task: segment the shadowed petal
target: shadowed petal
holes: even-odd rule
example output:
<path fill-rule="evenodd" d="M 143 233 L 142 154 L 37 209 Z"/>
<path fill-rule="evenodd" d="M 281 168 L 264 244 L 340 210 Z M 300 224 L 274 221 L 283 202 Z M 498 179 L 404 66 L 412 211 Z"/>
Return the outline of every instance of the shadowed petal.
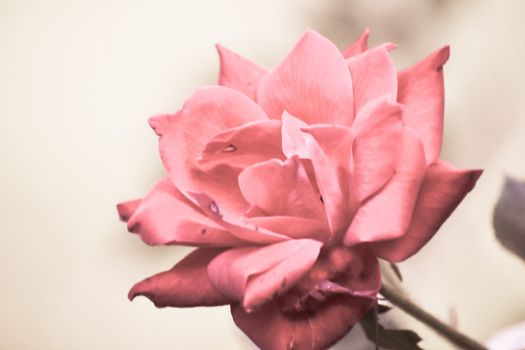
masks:
<path fill-rule="evenodd" d="M 152 245 L 165 244 L 177 244 L 207 246 L 234 246 L 243 245 L 247 243 L 234 237 L 221 227 L 210 220 L 180 193 L 171 183 L 169 179 L 164 179 L 158 183 L 140 203 L 128 222 L 128 228 L 131 232 L 138 233 L 145 243 Z"/>
<path fill-rule="evenodd" d="M 241 303 L 246 310 L 250 310 L 259 305 L 271 299 L 276 294 L 282 293 L 291 287 L 311 268 L 318 256 L 322 243 L 311 239 L 301 239 L 299 240 L 292 240 L 262 247 L 231 249 L 218 256 L 209 264 L 208 273 L 213 284 L 221 293 Z"/>
<path fill-rule="evenodd" d="M 349 58 L 351 57 L 359 54 L 366 51 L 368 49 L 367 44 L 368 39 L 370 31 L 367 27 L 362 33 L 358 39 L 351 45 L 342 51 L 343 57 L 345 58 Z"/>
<path fill-rule="evenodd" d="M 332 123 L 346 125 L 350 125 L 353 119 L 353 105 L 352 82 L 346 63 L 342 55 L 334 44 L 314 31 L 307 31 L 280 65 L 266 76 L 260 83 L 258 93 L 258 102 L 272 119 L 280 119 L 284 110 L 310 124 L 317 123 Z"/>
<path fill-rule="evenodd" d="M 208 263 L 224 250 L 218 249 L 197 249 L 188 255 L 168 271 L 162 272 L 146 279 L 134 285 L 127 296 L 132 300 L 137 296 L 144 296 L 151 300 L 157 307 L 182 307 L 205 306 L 215 306 L 229 304 L 231 300 L 219 293 L 211 283 L 208 277 L 207 270 Z"/>
<path fill-rule="evenodd" d="M 281 139 L 281 122 L 276 120 L 264 120 L 248 123 L 219 133 L 210 140 L 206 145 L 198 162 L 198 166 L 202 169 L 209 169 L 219 164 L 225 164 L 243 169 L 253 164 L 273 158 L 281 159 L 285 158 L 282 152 Z"/>
<path fill-rule="evenodd" d="M 374 252 L 378 257 L 391 261 L 398 262 L 406 259 L 415 253 L 430 240 L 440 227 L 466 195 L 471 191 L 482 172 L 481 170 L 460 170 L 447 163 L 440 161 L 430 167 L 421 187 L 412 218 L 410 227 L 404 236 L 388 241 L 377 242 L 372 245 Z"/>
<path fill-rule="evenodd" d="M 255 101 L 258 86 L 260 81 L 268 72 L 268 70 L 244 58 L 220 45 L 216 45 L 220 60 L 221 65 L 218 84 L 223 86 L 230 87 L 243 93 Z"/>
<path fill-rule="evenodd" d="M 185 194 L 191 191 L 196 192 L 205 192 L 214 198 L 225 211 L 242 214 L 247 208 L 247 204 L 238 190 L 237 180 L 239 169 L 224 165 L 218 166 L 206 171 L 199 169 L 195 163 L 207 143 L 217 134 L 224 131 L 250 122 L 268 119 L 263 111 L 251 100 L 246 96 L 234 90 L 223 87 L 210 87 L 197 90 L 184 105 L 182 109 L 174 115 L 169 117 L 160 124 L 164 127 L 154 130 L 160 133 L 159 146 L 162 160 L 172 182 Z"/>
<path fill-rule="evenodd" d="M 306 350 L 320 350 L 329 348 L 350 331 L 355 324 L 361 320 L 368 311 L 374 305 L 375 301 L 370 299 L 343 295 L 337 295 L 329 298 L 316 310 L 312 312 L 296 313 L 290 313 L 282 312 L 276 302 L 269 302 L 262 308 L 254 312 L 248 313 L 239 305 L 232 305 L 231 310 L 234 321 L 239 328 L 260 348 L 264 350 L 279 350 L 283 349 Z"/>
<path fill-rule="evenodd" d="M 444 95 L 443 66 L 449 58 L 450 51 L 448 46 L 445 46 L 413 66 L 400 72 L 398 76 L 398 101 L 404 105 L 405 109 L 403 117 L 403 124 L 413 129 L 420 138 L 424 146 L 427 164 L 432 164 L 438 157 L 441 149 L 443 129 Z"/>
<path fill-rule="evenodd" d="M 387 95 L 369 102 L 359 111 L 352 129 L 355 134 L 353 149 L 354 170 L 352 180 L 352 188 L 350 194 L 358 204 L 381 189 L 394 174 L 400 149 L 402 130 L 401 118 L 402 112 L 402 106 L 394 102 Z"/>
<path fill-rule="evenodd" d="M 384 44 L 347 59 L 347 63 L 352 77 L 352 81 L 355 109 L 355 113 L 369 101 L 378 97 L 390 94 L 395 101 L 397 94 L 397 72 L 388 50 L 392 48 L 392 44 Z"/>
<path fill-rule="evenodd" d="M 409 227 L 413 210 L 421 184 L 427 169 L 423 148 L 419 139 L 408 129 L 404 130 L 401 149 L 395 174 L 382 190 L 365 202 L 358 210 L 344 238 L 344 244 L 350 246 L 358 243 L 375 241 L 398 237 L 404 234 Z"/>

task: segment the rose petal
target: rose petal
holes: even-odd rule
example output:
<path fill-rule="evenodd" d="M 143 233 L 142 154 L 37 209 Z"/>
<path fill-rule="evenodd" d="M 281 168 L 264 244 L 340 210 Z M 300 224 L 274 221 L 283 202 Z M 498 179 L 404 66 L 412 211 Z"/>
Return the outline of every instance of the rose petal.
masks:
<path fill-rule="evenodd" d="M 216 45 L 220 60 L 221 67 L 218 84 L 224 86 L 240 91 L 255 101 L 257 89 L 261 79 L 268 73 L 267 69 L 256 64 L 220 45 Z"/>
<path fill-rule="evenodd" d="M 369 101 L 383 95 L 390 94 L 395 101 L 397 93 L 397 71 L 388 51 L 392 48 L 392 44 L 387 43 L 347 59 L 348 68 L 351 72 L 355 109 L 355 113 Z"/>
<path fill-rule="evenodd" d="M 209 87 L 197 90 L 176 115 L 168 117 L 163 123 L 159 144 L 162 160 L 172 182 L 184 193 L 191 191 L 196 192 L 204 192 L 215 198 L 224 211 L 235 213 L 243 213 L 247 208 L 247 204 L 240 193 L 237 183 L 238 169 L 225 165 L 215 167 L 207 172 L 197 168 L 195 163 L 207 143 L 218 133 L 250 122 L 268 119 L 263 111 L 249 98 L 237 91 L 223 87 Z"/>
<path fill-rule="evenodd" d="M 259 310 L 249 313 L 244 310 L 241 305 L 232 305 L 231 310 L 234 321 L 239 328 L 261 349 L 276 349 L 319 350 L 328 348 L 339 340 L 352 329 L 354 325 L 362 319 L 375 302 L 370 299 L 338 295 L 328 298 L 315 312 L 293 313 L 286 313 L 281 311 L 276 302 L 270 302 Z"/>
<path fill-rule="evenodd" d="M 144 296 L 151 300 L 157 307 L 182 307 L 205 306 L 215 306 L 229 304 L 231 300 L 219 293 L 211 283 L 208 277 L 207 270 L 208 263 L 224 251 L 219 249 L 196 249 L 179 262 L 170 270 L 152 276 L 134 285 L 127 296 L 132 300 L 137 296 Z"/>
<path fill-rule="evenodd" d="M 137 200 L 133 200 L 117 204 L 117 208 L 118 214 L 121 220 L 125 222 L 127 222 L 136 210 L 138 206 L 141 201 L 141 199 L 135 199 Z"/>
<path fill-rule="evenodd" d="M 366 51 L 368 49 L 367 44 L 368 39 L 370 31 L 367 27 L 362 33 L 358 39 L 351 45 L 342 51 L 343 57 L 345 58 L 349 58 L 351 57 L 359 54 Z"/>
<path fill-rule="evenodd" d="M 353 146 L 353 153 L 354 169 L 353 173 L 351 195 L 358 204 L 381 189 L 394 174 L 400 149 L 402 130 L 401 118 L 402 114 L 402 106 L 392 101 L 388 94 L 387 95 L 371 101 L 364 106 L 358 113 L 352 129 L 356 135 Z"/>
<path fill-rule="evenodd" d="M 281 159 L 285 158 L 282 152 L 281 139 L 281 122 L 276 120 L 266 120 L 248 123 L 220 133 L 213 137 L 206 145 L 198 162 L 200 169 L 209 169 L 220 164 L 225 164 L 243 169 L 253 164 L 273 158 Z"/>
<path fill-rule="evenodd" d="M 208 265 L 208 273 L 213 284 L 222 294 L 240 302 L 246 310 L 250 310 L 272 298 L 277 293 L 282 293 L 291 287 L 311 268 L 318 256 L 322 243 L 311 239 L 303 239 L 299 240 L 292 240 L 262 247 L 231 249 L 218 256 Z"/>
<path fill-rule="evenodd" d="M 289 237 L 261 228 L 254 224 L 249 223 L 248 221 L 241 217 L 229 216 L 222 214 L 221 209 L 213 199 L 204 193 L 198 193 L 190 192 L 189 194 L 195 201 L 197 205 L 208 218 L 226 230 L 232 235 L 244 241 L 259 244 L 269 244 L 289 240 Z"/>
<path fill-rule="evenodd" d="M 231 246 L 246 245 L 245 241 L 239 240 L 209 219 L 181 194 L 172 184 L 169 179 L 162 179 L 140 203 L 133 215 L 129 218 L 128 225 L 130 232 L 138 233 L 144 242 L 151 245 L 166 244 L 177 244 L 203 246 Z"/>
<path fill-rule="evenodd" d="M 319 241 L 326 242 L 331 238 L 331 233 L 326 221 L 317 219 L 291 216 L 257 216 L 248 218 L 247 221 L 251 223 L 277 233 L 282 234 L 294 239 L 307 238 L 315 239 Z"/>
<path fill-rule="evenodd" d="M 250 204 L 257 206 L 270 215 L 278 215 L 303 217 L 324 220 L 325 216 L 323 206 L 318 194 L 314 192 L 305 170 L 302 165 L 297 156 L 295 156 L 284 161 L 273 159 L 263 162 L 255 164 L 243 170 L 238 179 L 240 188 L 243 195 Z"/>
<path fill-rule="evenodd" d="M 458 170 L 451 165 L 440 161 L 430 167 L 421 187 L 412 218 L 410 227 L 404 236 L 388 241 L 377 242 L 372 245 L 374 252 L 378 257 L 391 261 L 398 262 L 406 259 L 420 250 L 422 246 L 429 241 L 448 217 L 467 194 L 471 191 L 482 172 L 481 170 Z"/>
<path fill-rule="evenodd" d="M 424 146 L 427 164 L 432 164 L 438 157 L 441 149 L 443 129 L 444 95 L 443 66 L 449 58 L 450 49 L 447 45 L 413 66 L 399 73 L 398 78 L 399 83 L 398 94 L 398 101 L 404 105 L 405 109 L 403 117 L 403 124 L 413 129 L 420 138 Z"/>
<path fill-rule="evenodd" d="M 346 173 L 344 162 L 345 154 L 349 157 L 351 146 L 351 131 L 342 127 L 337 127 L 332 130 L 328 129 L 321 130 L 324 126 L 310 128 L 305 123 L 286 113 L 283 117 L 282 137 L 283 151 L 287 157 L 298 156 L 303 159 L 310 159 L 315 175 L 315 179 L 323 201 L 325 210 L 332 233 L 336 234 L 349 223 L 348 206 L 346 193 L 348 184 L 345 179 Z M 334 133 L 341 137 L 336 143 L 322 145 L 318 143 L 315 137 L 318 137 L 321 143 Z M 323 148 L 327 150 L 331 154 L 326 154 Z"/>
<path fill-rule="evenodd" d="M 346 125 L 350 125 L 353 119 L 353 104 L 352 83 L 349 71 L 342 55 L 334 44 L 314 31 L 307 31 L 290 53 L 279 66 L 268 74 L 260 83 L 258 93 L 258 102 L 267 113 L 270 118 L 280 119 L 284 110 L 310 124 L 317 123 L 332 123 Z"/>
<path fill-rule="evenodd" d="M 412 213 L 423 178 L 427 169 L 422 145 L 418 138 L 408 129 L 404 129 L 401 149 L 395 174 L 390 181 L 381 191 L 364 203 L 358 210 L 344 238 L 344 244 L 350 246 L 358 243 L 382 240 L 399 237 L 406 232 L 410 224 Z"/>

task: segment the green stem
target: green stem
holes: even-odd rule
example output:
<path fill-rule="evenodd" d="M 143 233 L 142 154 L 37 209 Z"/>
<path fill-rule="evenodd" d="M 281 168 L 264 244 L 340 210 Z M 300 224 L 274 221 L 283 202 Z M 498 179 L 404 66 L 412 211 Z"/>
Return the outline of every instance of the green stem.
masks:
<path fill-rule="evenodd" d="M 391 287 L 383 283 L 380 293 L 393 304 L 424 324 L 431 328 L 454 345 L 466 350 L 488 350 L 486 347 L 469 337 L 436 318 Z"/>

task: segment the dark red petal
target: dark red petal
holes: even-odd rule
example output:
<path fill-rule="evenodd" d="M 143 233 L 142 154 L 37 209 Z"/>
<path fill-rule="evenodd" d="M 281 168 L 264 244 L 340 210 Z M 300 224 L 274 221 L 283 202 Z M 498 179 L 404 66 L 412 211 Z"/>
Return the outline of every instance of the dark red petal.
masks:
<path fill-rule="evenodd" d="M 137 296 L 145 296 L 153 302 L 156 307 L 182 307 L 205 306 L 214 306 L 228 304 L 231 300 L 219 293 L 213 286 L 208 278 L 207 269 L 208 263 L 219 254 L 225 251 L 220 249 L 205 249 L 201 248 L 195 250 L 174 266 L 171 270 L 159 273 L 140 282 L 134 285 L 127 296 L 132 300 Z"/>
<path fill-rule="evenodd" d="M 283 313 L 275 302 L 268 303 L 262 309 L 248 314 L 241 305 L 232 305 L 231 310 L 234 321 L 239 328 L 259 347 L 263 350 L 308 350 L 325 349 L 334 344 L 350 331 L 353 326 L 362 319 L 368 311 L 374 305 L 375 301 L 371 299 L 337 295 L 330 298 L 318 309 L 312 313 Z"/>

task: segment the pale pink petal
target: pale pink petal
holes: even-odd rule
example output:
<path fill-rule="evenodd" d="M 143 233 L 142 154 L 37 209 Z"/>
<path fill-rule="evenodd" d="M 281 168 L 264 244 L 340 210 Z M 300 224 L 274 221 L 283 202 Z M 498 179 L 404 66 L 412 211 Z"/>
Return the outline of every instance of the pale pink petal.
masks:
<path fill-rule="evenodd" d="M 383 95 L 390 94 L 395 101 L 397 93 L 397 71 L 388 51 L 392 48 L 392 44 L 384 44 L 347 59 L 348 68 L 352 78 L 353 91 L 355 108 L 355 113 L 369 101 Z"/>
<path fill-rule="evenodd" d="M 117 204 L 117 208 L 118 214 L 121 220 L 125 222 L 127 222 L 136 210 L 138 206 L 141 201 L 141 199 L 135 199 L 137 200 L 133 200 Z"/>
<path fill-rule="evenodd" d="M 349 218 L 347 196 L 348 191 L 347 170 L 350 160 L 346 163 L 344 159 L 349 158 L 351 151 L 351 130 L 343 127 L 326 128 L 322 125 L 309 128 L 305 123 L 290 115 L 284 114 L 283 119 L 282 137 L 283 151 L 287 157 L 298 156 L 302 159 L 310 160 L 316 183 L 320 193 L 331 230 L 334 235 L 348 224 Z M 338 142 L 324 142 L 335 134 L 339 136 Z M 315 138 L 319 138 L 320 144 Z"/>
<path fill-rule="evenodd" d="M 240 302 L 246 310 L 250 310 L 259 305 L 269 300 L 275 295 L 282 293 L 294 286 L 315 262 L 319 253 L 322 243 L 311 239 L 302 239 L 300 240 L 292 240 L 262 247 L 231 249 L 218 256 L 208 265 L 208 272 L 211 281 L 220 293 Z"/>
<path fill-rule="evenodd" d="M 372 245 L 374 252 L 378 257 L 391 261 L 402 261 L 414 254 L 432 238 L 439 228 L 473 187 L 481 174 L 482 170 L 464 170 L 456 169 L 451 165 L 441 161 L 430 166 L 426 177 L 422 184 L 412 217 L 411 225 L 405 235 L 395 239 L 382 242 L 377 242 Z"/>
<path fill-rule="evenodd" d="M 290 238 L 286 236 L 260 227 L 250 222 L 241 216 L 230 216 L 223 214 L 220 207 L 214 199 L 204 193 L 189 192 L 189 194 L 196 204 L 208 218 L 227 231 L 232 235 L 244 241 L 257 244 L 269 244 L 289 240 Z"/>
<path fill-rule="evenodd" d="M 325 242 L 331 238 L 331 233 L 326 221 L 312 218 L 308 218 L 291 216 L 257 216 L 247 218 L 246 221 L 253 224 L 277 233 L 282 234 L 294 239 L 305 238 L 310 238 Z"/>
<path fill-rule="evenodd" d="M 198 166 L 202 169 L 209 169 L 220 164 L 226 164 L 234 167 L 245 168 L 253 164 L 273 158 L 284 159 L 281 143 L 281 122 L 276 120 L 266 120 L 248 123 L 220 133 L 213 137 L 206 145 L 198 162 Z"/>
<path fill-rule="evenodd" d="M 171 183 L 169 179 L 164 179 L 158 183 L 140 203 L 128 222 L 128 228 L 131 232 L 138 233 L 144 242 L 151 245 L 166 244 L 176 244 L 200 246 L 233 246 L 246 245 L 247 243 L 233 236 L 220 226 L 210 220 L 180 193 Z"/>
<path fill-rule="evenodd" d="M 170 270 L 152 276 L 134 285 L 127 296 L 132 300 L 137 296 L 144 296 L 151 300 L 158 307 L 182 307 L 205 306 L 215 306 L 229 304 L 231 300 L 219 293 L 211 283 L 208 277 L 207 270 L 208 263 L 218 255 L 224 251 L 219 249 L 196 249 L 179 262 Z"/>
<path fill-rule="evenodd" d="M 334 44 L 314 31 L 307 31 L 280 65 L 266 76 L 260 83 L 258 93 L 258 102 L 267 113 L 270 118 L 280 119 L 284 110 L 310 124 L 317 123 L 333 123 L 345 125 L 350 125 L 354 117 L 353 108 L 352 81 L 345 61 L 342 55 Z"/>
<path fill-rule="evenodd" d="M 403 124 L 413 129 L 420 138 L 424 146 L 427 164 L 431 164 L 438 158 L 442 143 L 443 126 L 444 98 L 443 66 L 449 58 L 450 51 L 447 45 L 413 66 L 400 72 L 398 76 L 399 85 L 398 94 L 398 101 L 405 105 L 405 112 L 403 116 Z"/>
<path fill-rule="evenodd" d="M 323 221 L 325 217 L 323 206 L 319 196 L 314 190 L 309 180 L 305 170 L 297 156 L 295 156 L 284 161 L 273 159 L 263 162 L 255 164 L 243 170 L 238 178 L 241 191 L 243 195 L 250 204 L 257 206 L 270 215 L 279 215 L 304 217 L 316 219 Z"/>
<path fill-rule="evenodd" d="M 234 321 L 239 328 L 261 349 L 280 349 L 319 350 L 328 349 L 349 332 L 356 323 L 360 321 L 373 306 L 375 301 L 370 299 L 341 295 L 337 295 L 328 299 L 314 311 L 295 313 L 283 312 L 276 302 L 269 302 L 261 309 L 248 313 L 239 305 L 232 305 L 231 310 Z"/>
<path fill-rule="evenodd" d="M 367 44 L 370 31 L 367 27 L 362 33 L 358 39 L 351 45 L 342 51 L 343 57 L 345 58 L 349 58 L 353 56 L 354 56 L 366 51 L 368 49 Z"/>
<path fill-rule="evenodd" d="M 247 204 L 238 190 L 237 180 L 239 169 L 224 165 L 218 166 L 206 171 L 197 168 L 196 162 L 206 144 L 217 134 L 224 131 L 250 122 L 268 119 L 263 111 L 251 100 L 240 92 L 224 87 L 209 87 L 197 90 L 175 115 L 163 118 L 161 123 L 155 118 L 156 133 L 160 133 L 160 151 L 162 160 L 172 182 L 185 194 L 190 191 L 197 192 L 205 192 L 214 198 L 224 210 L 242 214 L 247 208 Z"/>
<path fill-rule="evenodd" d="M 402 106 L 392 101 L 387 95 L 371 101 L 364 106 L 358 113 L 352 128 L 355 134 L 355 138 L 353 146 L 353 161 L 354 167 L 350 194 L 356 203 L 360 203 L 368 197 L 381 189 L 394 174 L 400 149 L 402 130 L 401 118 L 402 112 Z"/>
<path fill-rule="evenodd" d="M 221 65 L 218 84 L 223 86 L 230 87 L 243 93 L 255 101 L 257 89 L 261 79 L 268 73 L 268 70 L 227 49 L 220 45 L 216 45 L 217 51 L 218 51 Z"/>
<path fill-rule="evenodd" d="M 401 236 L 406 232 L 409 226 L 413 210 L 421 184 L 427 169 L 422 145 L 418 138 L 408 129 L 404 129 L 401 149 L 395 174 L 382 190 L 362 204 L 353 219 L 344 238 L 344 244 L 349 246 L 364 242 L 383 240 Z"/>

